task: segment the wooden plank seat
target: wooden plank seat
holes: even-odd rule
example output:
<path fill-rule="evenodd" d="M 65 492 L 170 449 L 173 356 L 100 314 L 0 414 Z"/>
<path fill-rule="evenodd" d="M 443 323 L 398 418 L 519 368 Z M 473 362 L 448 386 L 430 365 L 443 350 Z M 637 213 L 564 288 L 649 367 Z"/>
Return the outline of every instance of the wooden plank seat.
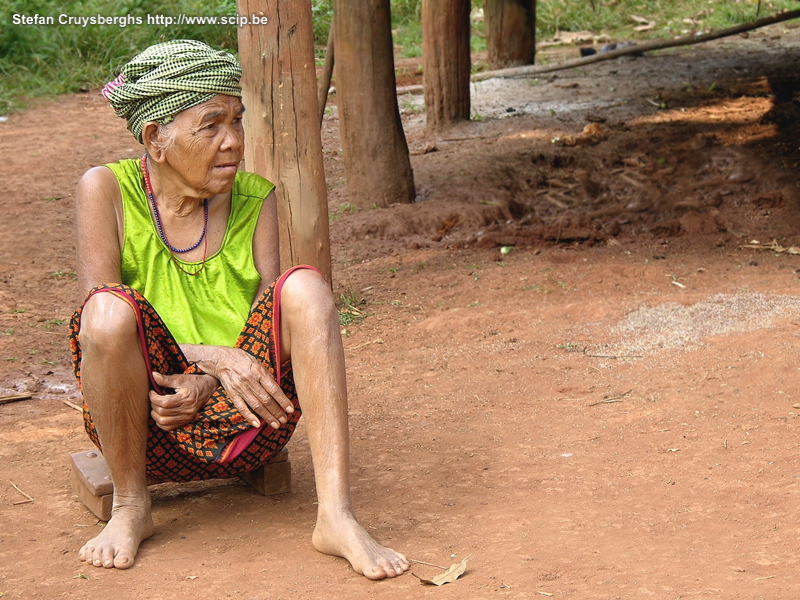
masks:
<path fill-rule="evenodd" d="M 70 457 L 72 472 L 72 484 L 74 492 L 92 513 L 102 520 L 107 521 L 111 518 L 111 512 L 113 496 L 113 483 L 105 459 L 99 450 L 94 449 L 73 453 Z M 270 462 L 255 470 L 238 476 L 263 495 L 274 495 L 291 491 L 291 468 L 288 451 L 284 448 Z M 148 485 L 163 483 L 148 478 Z"/>

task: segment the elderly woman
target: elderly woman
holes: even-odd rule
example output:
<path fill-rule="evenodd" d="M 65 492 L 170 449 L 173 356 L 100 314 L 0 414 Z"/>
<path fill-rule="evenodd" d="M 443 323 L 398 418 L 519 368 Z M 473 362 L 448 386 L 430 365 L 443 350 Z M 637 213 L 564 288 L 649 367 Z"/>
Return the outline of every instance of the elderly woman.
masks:
<path fill-rule="evenodd" d="M 188 39 L 156 44 L 133 59 L 102 92 L 147 152 L 140 158 L 92 168 L 81 178 L 77 191 L 79 282 L 87 300 L 73 318 L 71 339 L 76 371 L 85 398 L 84 419 L 89 436 L 103 451 L 114 483 L 113 516 L 101 533 L 81 549 L 80 558 L 97 567 L 131 568 L 141 542 L 155 532 L 146 477 L 173 482 L 231 476 L 262 466 L 288 442 L 302 411 L 306 418 L 318 498 L 318 515 L 311 542 L 319 552 L 345 557 L 356 571 L 374 580 L 400 575 L 410 567 L 404 556 L 375 542 L 355 519 L 349 488 L 348 427 L 344 359 L 336 312 L 328 284 L 315 269 L 303 266 L 280 275 L 274 185 L 257 175 L 237 171 L 244 152 L 239 66 L 233 56 Z"/>

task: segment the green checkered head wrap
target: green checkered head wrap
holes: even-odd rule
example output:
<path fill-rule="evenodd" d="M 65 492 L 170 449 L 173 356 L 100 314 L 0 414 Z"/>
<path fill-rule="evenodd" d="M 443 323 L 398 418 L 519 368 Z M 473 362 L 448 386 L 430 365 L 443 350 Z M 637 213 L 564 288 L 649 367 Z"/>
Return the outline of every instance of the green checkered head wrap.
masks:
<path fill-rule="evenodd" d="M 207 101 L 219 94 L 241 97 L 240 79 L 242 74 L 241 68 L 235 57 L 225 51 L 217 51 L 204 43 L 193 40 L 173 40 L 152 46 L 135 57 L 123 67 L 119 76 L 105 86 L 101 93 L 106 97 L 117 115 L 127 120 L 127 127 L 141 144 L 144 123 L 155 121 L 162 124 L 169 123 L 178 113 Z"/>

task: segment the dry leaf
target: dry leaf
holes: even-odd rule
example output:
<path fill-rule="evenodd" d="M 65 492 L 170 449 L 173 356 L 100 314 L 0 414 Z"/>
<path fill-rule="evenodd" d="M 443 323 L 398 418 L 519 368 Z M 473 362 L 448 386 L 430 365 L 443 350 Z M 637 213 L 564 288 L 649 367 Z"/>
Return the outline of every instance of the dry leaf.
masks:
<path fill-rule="evenodd" d="M 634 21 L 641 24 L 633 28 L 633 30 L 639 32 L 651 30 L 656 26 L 656 22 L 646 18 L 634 15 L 630 15 L 630 18 Z"/>
<path fill-rule="evenodd" d="M 460 576 L 464 574 L 467 568 L 467 561 L 473 556 L 470 554 L 461 561 L 460 563 L 452 564 L 445 572 L 438 575 L 429 580 L 428 579 L 424 579 L 414 574 L 423 584 L 426 584 L 439 586 L 456 581 Z"/>
<path fill-rule="evenodd" d="M 554 39 L 567 44 L 573 44 L 588 41 L 592 41 L 594 34 L 590 31 L 566 32 L 558 31 L 555 36 Z"/>

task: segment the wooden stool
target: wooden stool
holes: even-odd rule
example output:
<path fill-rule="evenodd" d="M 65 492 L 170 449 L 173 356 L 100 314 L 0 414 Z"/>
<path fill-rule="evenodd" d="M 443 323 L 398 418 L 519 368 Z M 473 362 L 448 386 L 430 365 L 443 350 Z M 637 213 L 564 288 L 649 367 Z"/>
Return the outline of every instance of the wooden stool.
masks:
<path fill-rule="evenodd" d="M 105 459 L 98 449 L 73 453 L 70 458 L 73 473 L 72 484 L 74 492 L 92 513 L 102 520 L 108 521 L 111 517 L 113 494 L 113 483 Z M 274 495 L 291 491 L 291 468 L 288 451 L 284 448 L 268 463 L 257 469 L 238 476 L 263 495 Z M 148 478 L 148 485 L 163 483 Z"/>

